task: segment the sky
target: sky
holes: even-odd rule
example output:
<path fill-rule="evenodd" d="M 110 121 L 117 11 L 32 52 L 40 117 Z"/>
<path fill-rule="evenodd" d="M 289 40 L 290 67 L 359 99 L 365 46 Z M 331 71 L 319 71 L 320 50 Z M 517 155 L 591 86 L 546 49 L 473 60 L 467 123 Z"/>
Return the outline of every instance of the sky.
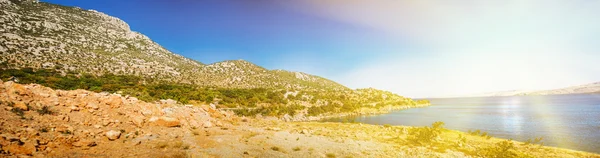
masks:
<path fill-rule="evenodd" d="M 364 88 L 371 87 L 391 91 L 400 95 L 412 97 L 435 97 L 512 90 L 538 90 L 564 87 L 600 81 L 600 21 L 597 17 L 600 13 L 600 1 L 580 0 L 505 0 L 499 1 L 463 0 L 308 0 L 298 1 L 264 0 L 243 1 L 237 0 L 87 0 L 41 0 L 51 3 L 97 10 L 119 18 L 128 23 L 133 31 L 141 32 L 174 53 L 208 64 L 225 60 L 243 59 L 269 69 L 281 69 L 304 72 L 328 78 L 352 88 Z"/>

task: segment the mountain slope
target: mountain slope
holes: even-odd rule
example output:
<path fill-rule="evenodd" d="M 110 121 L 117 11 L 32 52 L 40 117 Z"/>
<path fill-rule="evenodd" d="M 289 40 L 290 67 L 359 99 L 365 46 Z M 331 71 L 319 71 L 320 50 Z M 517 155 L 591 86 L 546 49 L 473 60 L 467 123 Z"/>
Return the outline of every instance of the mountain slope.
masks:
<path fill-rule="evenodd" d="M 302 73 L 277 70 L 268 70 L 243 60 L 225 61 L 207 65 L 201 63 L 170 52 L 144 35 L 131 30 L 127 23 L 119 19 L 94 10 L 85 10 L 75 7 L 68 7 L 30 0 L 0 0 L 0 7 L 0 62 L 0 66 L 4 68 L 19 68 L 30 67 L 38 69 L 47 68 L 56 69 L 64 73 L 73 71 L 80 73 L 92 73 L 96 75 L 111 74 L 132 75 L 189 84 L 229 88 L 266 88 L 348 90 L 348 88 L 329 80 L 319 77 Z"/>

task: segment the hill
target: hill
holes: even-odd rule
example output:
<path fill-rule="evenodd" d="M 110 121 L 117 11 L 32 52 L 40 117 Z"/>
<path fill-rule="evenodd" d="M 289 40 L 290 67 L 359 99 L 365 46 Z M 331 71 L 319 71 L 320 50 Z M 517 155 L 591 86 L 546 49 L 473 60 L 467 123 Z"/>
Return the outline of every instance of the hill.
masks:
<path fill-rule="evenodd" d="M 327 79 L 303 73 L 278 70 L 268 70 L 244 60 L 225 61 L 207 65 L 171 52 L 153 41 L 143 34 L 131 30 L 128 24 L 118 18 L 93 10 L 84 10 L 80 8 L 63 6 L 30 0 L 2 0 L 0 4 L 0 51 L 2 55 L 0 59 L 0 66 L 7 68 L 20 68 L 29 67 L 37 69 L 56 69 L 64 74 L 68 72 L 91 73 L 96 75 L 111 74 L 140 76 L 146 78 L 153 78 L 168 81 L 206 86 L 233 88 L 268 88 L 348 90 L 348 88 Z"/>

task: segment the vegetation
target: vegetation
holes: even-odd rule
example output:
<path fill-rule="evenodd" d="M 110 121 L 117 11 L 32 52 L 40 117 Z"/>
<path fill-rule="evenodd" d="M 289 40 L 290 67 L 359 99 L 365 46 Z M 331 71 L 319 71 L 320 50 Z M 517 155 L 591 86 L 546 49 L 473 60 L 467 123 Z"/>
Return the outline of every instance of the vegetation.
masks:
<path fill-rule="evenodd" d="M 24 111 L 22 109 L 18 108 L 12 108 L 11 111 L 12 112 L 19 116 L 20 116 L 21 119 L 25 119 L 24 115 Z"/>
<path fill-rule="evenodd" d="M 274 146 L 270 148 L 272 149 L 270 150 L 276 151 L 280 151 L 280 148 L 275 146 Z"/>
<path fill-rule="evenodd" d="M 22 69 L 9 69 L 0 71 L 0 79 L 7 80 L 13 76 L 19 79 L 19 83 L 25 84 L 35 83 L 55 89 L 69 90 L 82 89 L 98 92 L 120 92 L 126 95 L 134 96 L 145 101 L 156 101 L 162 99 L 173 99 L 183 103 L 187 103 L 191 100 L 209 102 L 213 102 L 216 98 L 220 98 L 220 103 L 236 106 L 251 107 L 256 106 L 257 103 L 264 103 L 281 104 L 286 103 L 283 98 L 283 91 L 270 91 L 262 88 L 252 89 L 236 89 L 208 88 L 185 84 L 167 83 L 162 83 L 150 78 L 144 78 L 128 75 L 118 75 L 108 74 L 101 76 L 96 76 L 88 74 L 77 74 L 74 72 L 64 75 L 54 70 L 44 69 L 35 71 L 31 68 L 24 68 Z"/>
<path fill-rule="evenodd" d="M 484 157 L 497 158 L 505 158 L 526 157 L 531 157 L 531 156 L 523 154 L 516 152 L 515 146 L 512 140 L 507 140 L 496 143 L 495 146 L 490 147 L 482 149 L 480 155 L 480 156 Z"/>
<path fill-rule="evenodd" d="M 328 158 L 335 158 L 336 157 L 335 154 L 331 153 L 327 153 L 326 156 Z"/>
<path fill-rule="evenodd" d="M 208 103 L 217 102 L 225 108 L 230 108 L 239 115 L 246 116 L 251 116 L 259 114 L 266 116 L 282 116 L 287 114 L 292 116 L 300 112 L 305 112 L 310 116 L 316 116 L 328 113 L 335 113 L 352 112 L 364 107 L 377 109 L 389 106 L 414 106 L 420 104 L 428 104 L 427 100 L 414 101 L 388 92 L 372 89 L 361 89 L 353 91 L 293 90 L 294 94 L 289 94 L 290 90 L 284 89 L 251 88 L 249 89 L 204 87 L 191 84 L 184 84 L 172 82 L 167 82 L 150 78 L 143 78 L 131 75 L 121 75 L 107 74 L 99 76 L 74 72 L 63 73 L 52 69 L 44 69 L 36 70 L 32 68 L 24 68 L 20 69 L 0 69 L 0 79 L 7 80 L 14 76 L 23 84 L 35 83 L 55 89 L 69 90 L 82 89 L 98 92 L 118 93 L 132 96 L 144 101 L 151 102 L 163 99 L 172 99 L 184 104 L 191 103 Z M 52 114 L 47 110 L 39 114 Z"/>
<path fill-rule="evenodd" d="M 543 145 L 543 142 L 541 142 L 543 139 L 543 137 L 538 137 L 540 138 L 536 138 L 532 141 L 533 140 L 529 139 L 525 142 L 524 141 L 524 145 L 537 144 Z"/>
<path fill-rule="evenodd" d="M 442 132 L 444 128 L 442 127 L 446 124 L 442 122 L 434 122 L 431 127 L 421 127 L 413 128 L 409 130 L 409 136 L 408 138 L 409 142 L 420 145 L 428 144 L 436 140 Z"/>

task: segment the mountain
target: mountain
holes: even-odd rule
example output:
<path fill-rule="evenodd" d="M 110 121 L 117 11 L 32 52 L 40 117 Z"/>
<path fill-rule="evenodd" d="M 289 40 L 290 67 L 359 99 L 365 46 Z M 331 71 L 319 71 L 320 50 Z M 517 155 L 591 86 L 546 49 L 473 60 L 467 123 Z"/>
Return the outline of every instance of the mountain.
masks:
<path fill-rule="evenodd" d="M 466 97 L 482 97 L 505 96 L 515 96 L 538 95 L 553 95 L 576 94 L 581 94 L 600 93 L 600 82 L 595 82 L 597 83 L 593 83 L 581 85 L 562 88 L 557 89 L 545 90 L 517 90 L 505 91 L 491 92 L 476 94 L 467 95 L 451 96 L 447 98 Z"/>
<path fill-rule="evenodd" d="M 224 61 L 207 65 L 171 52 L 142 34 L 131 30 L 128 24 L 118 18 L 93 10 L 86 10 L 76 7 L 68 7 L 31 0 L 0 0 L 0 56 L 0 67 L 9 68 L 20 68 L 29 67 L 37 69 L 55 69 L 65 74 L 70 72 L 81 73 L 91 73 L 95 75 L 111 74 L 124 75 L 132 75 L 168 81 L 214 87 L 235 88 L 268 88 L 308 90 L 322 89 L 331 90 L 350 90 L 344 86 L 324 78 L 299 72 L 292 72 L 281 70 L 269 70 L 243 60 Z"/>
<path fill-rule="evenodd" d="M 573 94 L 577 94 L 596 93 L 600 93 L 600 82 L 595 82 L 597 83 L 593 83 L 582 85 L 568 87 L 557 89 L 547 90 L 535 91 L 525 92 L 517 94 L 518 95 L 552 95 Z"/>

